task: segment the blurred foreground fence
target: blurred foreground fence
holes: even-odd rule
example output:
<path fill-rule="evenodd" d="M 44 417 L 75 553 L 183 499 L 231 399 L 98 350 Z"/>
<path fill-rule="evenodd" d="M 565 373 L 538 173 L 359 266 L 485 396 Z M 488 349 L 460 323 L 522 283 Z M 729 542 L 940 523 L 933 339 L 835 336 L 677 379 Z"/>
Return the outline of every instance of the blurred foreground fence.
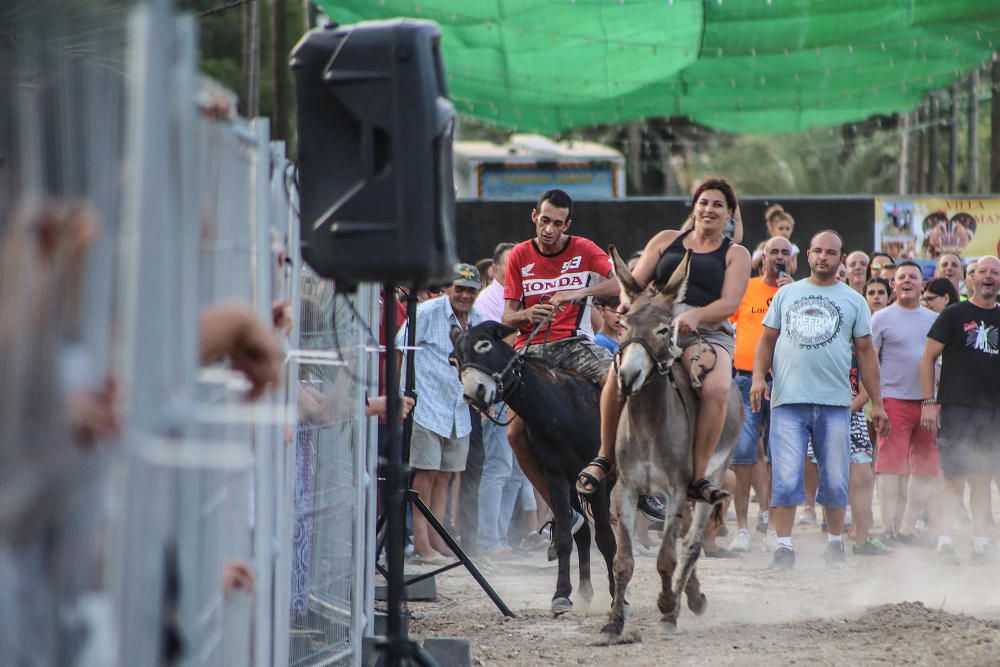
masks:
<path fill-rule="evenodd" d="M 198 77 L 195 21 L 172 13 L 168 2 L 93 2 L 72 7 L 18 1 L 0 13 L 18 39 L 4 43 L 0 69 L 0 208 L 5 251 L 32 217 L 21 214 L 30 202 L 85 202 L 101 230 L 86 244 L 81 270 L 62 274 L 56 312 L 40 326 L 4 323 L 0 363 L 7 382 L 0 411 L 7 432 L 0 436 L 0 665 L 360 665 L 361 637 L 372 632 L 375 458 L 375 424 L 364 416 L 365 396 L 374 393 L 377 370 L 379 291 L 369 284 L 346 296 L 304 268 L 299 256 L 294 171 L 281 142 L 271 142 L 267 120 L 232 118 L 230 96 Z M 207 305 L 241 301 L 270 323 L 275 303 L 287 301 L 295 322 L 282 336 L 285 355 L 282 386 L 254 404 L 245 401 L 246 380 L 223 364 L 199 364 L 199 314 Z M 119 441 L 81 449 L 62 417 L 66 395 L 114 377 L 125 405 Z M 30 301 L 38 267 L 4 261 L 4 307 Z M 227 575 L 246 567 L 255 574 L 254 591 L 226 591 Z"/>

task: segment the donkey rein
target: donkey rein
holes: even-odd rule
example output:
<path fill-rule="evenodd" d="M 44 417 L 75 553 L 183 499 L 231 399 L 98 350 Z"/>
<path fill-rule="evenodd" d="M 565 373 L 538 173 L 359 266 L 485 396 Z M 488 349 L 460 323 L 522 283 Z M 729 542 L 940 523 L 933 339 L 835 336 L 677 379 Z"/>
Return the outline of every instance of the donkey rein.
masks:
<path fill-rule="evenodd" d="M 510 360 L 500 372 L 491 375 L 500 388 L 500 394 L 502 394 L 503 388 L 503 379 L 515 364 L 519 362 L 523 357 L 528 347 L 543 326 L 550 322 L 555 314 L 555 309 L 540 322 L 535 327 L 520 350 L 512 356 Z M 489 414 L 489 413 L 473 405 L 474 409 L 494 424 L 500 426 L 506 426 L 513 422 L 517 415 L 515 414 L 505 422 L 500 421 Z M 546 343 L 548 336 L 546 333 Z"/>
<path fill-rule="evenodd" d="M 517 415 L 515 414 L 508 420 L 504 422 L 500 421 L 492 416 L 488 411 L 484 411 L 478 408 L 476 409 L 479 413 L 493 423 L 498 426 L 506 427 L 515 420 Z"/>
<path fill-rule="evenodd" d="M 702 380 L 716 367 L 718 360 L 718 356 L 711 344 L 707 344 L 696 328 L 693 333 L 699 345 L 699 349 L 692 355 L 690 364 L 690 376 L 693 388 L 699 388 L 702 384 Z M 673 333 L 670 346 L 670 353 L 671 359 L 679 358 L 683 351 L 679 346 L 677 342 L 679 334 L 679 322 L 674 322 Z M 706 349 L 713 353 L 713 363 L 711 367 L 706 367 L 702 365 L 704 372 L 699 374 L 694 370 L 695 363 L 699 362 L 702 355 Z"/>
<path fill-rule="evenodd" d="M 555 309 L 541 321 L 538 323 L 526 340 L 524 344 L 499 373 L 494 376 L 501 381 L 507 373 L 525 354 L 532 341 L 541 329 L 545 325 L 550 323 L 556 312 Z M 545 340 L 542 345 L 547 344 L 548 334 L 551 330 L 551 324 L 546 334 Z"/>

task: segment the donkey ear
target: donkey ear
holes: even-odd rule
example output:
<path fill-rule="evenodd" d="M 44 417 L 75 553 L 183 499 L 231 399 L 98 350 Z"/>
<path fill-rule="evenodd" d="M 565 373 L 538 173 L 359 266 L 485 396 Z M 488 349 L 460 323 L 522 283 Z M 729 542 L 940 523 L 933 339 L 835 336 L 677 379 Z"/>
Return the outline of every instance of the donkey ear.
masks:
<path fill-rule="evenodd" d="M 504 324 L 494 321 L 487 321 L 478 326 L 481 330 L 497 340 L 501 340 L 513 334 L 518 333 L 518 329 L 504 325 Z"/>
<path fill-rule="evenodd" d="M 608 251 L 611 256 L 613 263 L 616 277 L 621 287 L 630 300 L 634 300 L 643 291 L 635 280 L 626 263 L 622 260 L 614 244 L 608 246 Z"/>
<path fill-rule="evenodd" d="M 667 282 L 661 290 L 661 294 L 673 302 L 682 302 L 685 298 L 689 274 L 692 252 L 687 250 L 684 256 Z"/>
<path fill-rule="evenodd" d="M 455 345 L 457 339 L 461 334 L 463 330 L 457 325 L 452 325 L 449 333 L 450 339 L 453 345 Z"/>

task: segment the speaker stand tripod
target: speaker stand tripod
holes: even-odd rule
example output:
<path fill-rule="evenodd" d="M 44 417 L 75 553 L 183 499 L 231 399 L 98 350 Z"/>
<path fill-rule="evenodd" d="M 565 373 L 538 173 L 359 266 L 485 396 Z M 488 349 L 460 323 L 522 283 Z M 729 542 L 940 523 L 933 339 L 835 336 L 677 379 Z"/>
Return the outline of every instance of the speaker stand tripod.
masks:
<path fill-rule="evenodd" d="M 415 642 L 408 637 L 407 619 L 403 612 L 407 583 L 404 576 L 405 515 L 407 502 L 411 501 L 460 560 L 409 581 L 414 583 L 463 564 L 506 617 L 515 616 L 477 568 L 420 498 L 418 493 L 408 488 L 408 467 L 404 464 L 403 445 L 408 444 L 412 421 L 412 412 L 404 427 L 403 435 L 398 430 L 400 402 L 392 388 L 397 387 L 394 334 L 396 323 L 396 309 L 390 298 L 394 293 L 394 284 L 386 283 L 383 287 L 383 324 L 386 335 L 384 376 L 387 398 L 386 423 L 385 509 L 377 524 L 377 532 L 385 528 L 376 551 L 376 568 L 387 581 L 387 638 L 376 646 L 380 654 L 377 664 L 392 667 L 415 664 L 424 667 L 437 667 L 435 661 Z M 414 397 L 415 375 L 413 364 L 416 324 L 416 288 L 412 288 L 407 297 L 407 319 L 408 325 L 406 394 Z M 387 547 L 386 568 L 379 565 L 377 561 L 383 547 Z"/>

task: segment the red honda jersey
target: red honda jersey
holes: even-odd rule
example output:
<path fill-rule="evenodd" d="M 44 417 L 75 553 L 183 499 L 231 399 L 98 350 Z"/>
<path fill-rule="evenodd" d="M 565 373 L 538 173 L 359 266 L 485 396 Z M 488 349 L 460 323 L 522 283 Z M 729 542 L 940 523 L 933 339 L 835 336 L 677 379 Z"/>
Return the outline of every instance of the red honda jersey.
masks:
<path fill-rule="evenodd" d="M 547 300 L 551 295 L 558 292 L 578 289 L 589 285 L 599 278 L 609 277 L 613 268 L 610 257 L 593 242 L 581 237 L 569 236 L 569 241 L 560 252 L 547 256 L 539 250 L 535 238 L 518 244 L 510 251 L 506 273 L 504 298 L 519 301 L 525 309 Z M 543 342 L 548 332 L 547 341 L 553 341 L 579 335 L 593 336 L 590 313 L 591 297 L 584 303 L 565 303 L 552 319 L 550 332 L 541 329 L 532 344 Z M 515 344 L 516 349 L 522 347 L 536 324 L 523 323 Z"/>

